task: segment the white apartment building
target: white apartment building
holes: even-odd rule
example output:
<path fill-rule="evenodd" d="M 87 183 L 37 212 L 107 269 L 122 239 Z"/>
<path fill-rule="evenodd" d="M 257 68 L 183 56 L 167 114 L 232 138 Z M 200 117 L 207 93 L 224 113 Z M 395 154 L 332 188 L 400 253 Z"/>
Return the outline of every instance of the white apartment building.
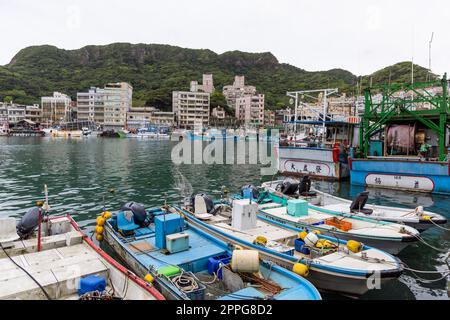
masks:
<path fill-rule="evenodd" d="M 250 124 L 263 125 L 264 123 L 264 94 L 257 94 L 255 95 L 247 95 L 243 97 L 236 98 L 235 108 L 235 114 L 236 118 L 246 124 Z"/>
<path fill-rule="evenodd" d="M 203 74 L 202 79 L 202 84 L 199 84 L 198 81 L 191 81 L 190 84 L 190 91 L 193 92 L 203 92 L 211 94 L 213 93 L 215 89 L 213 83 L 213 75 L 211 74 Z"/>
<path fill-rule="evenodd" d="M 130 109 L 132 105 L 132 93 L 133 89 L 131 85 L 127 83 L 123 82 L 117 83 L 110 83 L 106 84 L 103 90 L 104 92 L 103 102 L 104 104 L 104 127 L 107 129 L 120 129 L 126 126 L 127 117 L 127 113 Z"/>
<path fill-rule="evenodd" d="M 72 121 L 71 116 L 71 106 L 72 102 L 71 98 L 67 95 L 59 92 L 54 92 L 52 96 L 45 97 L 41 97 L 42 117 L 42 122 L 44 122 L 53 125 Z"/>
<path fill-rule="evenodd" d="M 103 125 L 105 129 L 111 129 L 116 130 L 121 129 L 126 126 L 127 118 L 127 112 L 131 109 L 132 103 L 132 92 L 133 88 L 130 84 L 123 82 L 117 83 L 109 83 L 104 86 L 104 88 L 92 87 L 86 92 L 77 92 L 77 117 L 78 121 L 88 121 Z"/>
<path fill-rule="evenodd" d="M 256 95 L 256 87 L 247 85 L 245 85 L 245 76 L 235 76 L 233 85 L 228 85 L 223 87 L 223 95 L 225 96 L 227 103 L 230 107 L 235 108 L 236 106 L 236 99 L 241 98 L 245 96 L 252 95 Z"/>
<path fill-rule="evenodd" d="M 78 121 L 87 121 L 94 122 L 100 124 L 104 124 L 104 100 L 105 94 L 104 89 L 95 87 L 91 87 L 87 92 L 77 92 L 77 117 Z"/>
<path fill-rule="evenodd" d="M 27 106 L 25 105 L 20 105 L 12 103 L 0 103 L 0 124 L 7 122 L 13 125 L 20 121 L 24 120 L 28 120 L 32 121 L 36 123 L 41 123 L 42 111 L 41 107 L 37 104 Z"/>
<path fill-rule="evenodd" d="M 170 112 L 160 111 L 159 109 L 152 107 L 142 107 L 138 108 L 131 108 L 127 115 L 127 128 L 138 128 L 145 127 L 149 125 L 162 125 L 173 126 L 174 122 L 174 113 Z"/>
<path fill-rule="evenodd" d="M 190 91 L 174 91 L 172 94 L 172 110 L 178 127 L 181 128 L 192 129 L 195 127 L 205 127 L 209 125 L 210 111 L 210 92 L 203 92 L 205 89 L 212 92 L 214 89 L 212 82 L 212 75 L 203 75 L 203 80 L 208 82 L 206 89 L 202 84 L 201 86 L 195 81 L 191 81 Z"/>

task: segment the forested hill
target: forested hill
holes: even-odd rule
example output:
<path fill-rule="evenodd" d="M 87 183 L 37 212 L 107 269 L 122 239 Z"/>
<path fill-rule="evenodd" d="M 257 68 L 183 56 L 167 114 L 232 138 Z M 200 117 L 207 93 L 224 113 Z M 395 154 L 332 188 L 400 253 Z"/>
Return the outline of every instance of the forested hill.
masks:
<path fill-rule="evenodd" d="M 41 96 L 50 94 L 54 91 L 66 92 L 75 100 L 77 91 L 85 91 L 92 86 L 102 86 L 109 82 L 125 81 L 133 84 L 133 105 L 138 106 L 148 105 L 167 109 L 171 109 L 171 91 L 188 89 L 190 80 L 201 80 L 202 73 L 213 73 L 215 87 L 220 90 L 224 85 L 232 84 L 235 74 L 245 74 L 247 84 L 255 85 L 259 91 L 266 94 L 266 106 L 270 108 L 279 108 L 286 105 L 287 99 L 285 95 L 286 91 L 330 87 L 337 87 L 342 91 L 354 93 L 358 77 L 347 71 L 340 69 L 312 72 L 304 70 L 288 64 L 279 63 L 276 57 L 269 52 L 263 53 L 250 53 L 233 51 L 217 54 L 210 50 L 200 49 L 188 49 L 174 46 L 155 44 L 141 44 L 115 43 L 103 46 L 88 46 L 75 50 L 66 50 L 47 45 L 27 47 L 16 54 L 10 63 L 0 67 L 0 101 L 13 99 L 17 103 L 39 103 Z M 411 69 L 406 61 L 376 72 L 372 75 L 363 77 L 363 84 L 372 76 L 373 83 L 384 82 L 409 81 Z M 415 81 L 424 81 L 427 74 L 427 69 L 415 65 Z"/>

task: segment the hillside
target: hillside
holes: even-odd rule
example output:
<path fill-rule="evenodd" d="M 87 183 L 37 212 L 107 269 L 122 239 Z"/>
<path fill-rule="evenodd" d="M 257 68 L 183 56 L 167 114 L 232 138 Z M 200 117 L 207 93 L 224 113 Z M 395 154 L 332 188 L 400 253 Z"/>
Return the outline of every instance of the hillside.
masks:
<path fill-rule="evenodd" d="M 247 83 L 256 86 L 258 90 L 266 94 L 266 105 L 270 108 L 283 107 L 287 101 L 285 94 L 288 90 L 319 88 L 328 87 L 338 87 L 343 91 L 353 93 L 358 78 L 347 70 L 333 69 L 328 71 L 310 72 L 278 61 L 272 53 L 249 53 L 234 51 L 217 54 L 210 50 L 198 49 L 187 49 L 168 45 L 115 43 L 103 46 L 88 46 L 75 50 L 66 50 L 47 45 L 28 47 L 17 53 L 8 65 L 0 66 L 0 102 L 7 97 L 18 103 L 39 103 L 41 96 L 50 94 L 54 91 L 60 91 L 71 95 L 74 100 L 78 91 L 85 91 L 91 86 L 102 86 L 108 82 L 126 81 L 134 85 L 133 102 L 135 106 L 151 105 L 165 109 L 171 109 L 171 91 L 176 90 L 187 90 L 190 80 L 201 80 L 202 73 L 213 73 L 215 87 L 221 89 L 224 85 L 231 84 L 235 74 L 245 74 Z M 374 83 L 378 81 L 387 82 L 391 69 L 391 82 L 407 80 L 411 70 L 402 63 L 376 72 L 372 75 Z M 426 73 L 426 69 L 417 66 L 416 74 L 418 79 Z"/>

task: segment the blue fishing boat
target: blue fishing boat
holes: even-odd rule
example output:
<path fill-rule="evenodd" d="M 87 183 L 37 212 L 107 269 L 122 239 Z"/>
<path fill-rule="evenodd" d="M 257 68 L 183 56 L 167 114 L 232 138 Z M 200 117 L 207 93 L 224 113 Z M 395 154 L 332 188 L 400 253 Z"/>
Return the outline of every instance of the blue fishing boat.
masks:
<path fill-rule="evenodd" d="M 358 296 L 374 289 L 382 289 L 384 284 L 390 280 L 398 278 L 403 271 L 403 267 L 399 259 L 385 252 L 353 240 L 348 241 L 312 232 L 307 228 L 298 228 L 259 216 L 257 216 L 258 204 L 247 199 L 243 200 L 233 200 L 232 207 L 224 201 L 214 202 L 203 195 L 196 195 L 190 203 L 186 203 L 183 207 L 173 206 L 172 210 L 183 215 L 190 225 L 202 230 L 216 238 L 246 249 L 259 251 L 261 258 L 307 277 L 318 289 L 336 292 L 351 296 Z"/>
<path fill-rule="evenodd" d="M 236 250 L 225 242 L 210 235 L 186 221 L 179 214 L 171 213 L 166 208 L 155 208 L 147 210 L 141 205 L 133 203 L 125 206 L 104 223 L 104 229 L 99 230 L 104 234 L 104 239 L 130 268 L 137 274 L 153 284 L 167 299 L 188 300 L 248 300 L 278 299 L 283 300 L 317 300 L 321 298 L 316 288 L 307 280 L 268 261 L 259 260 L 259 252 L 255 250 Z"/>

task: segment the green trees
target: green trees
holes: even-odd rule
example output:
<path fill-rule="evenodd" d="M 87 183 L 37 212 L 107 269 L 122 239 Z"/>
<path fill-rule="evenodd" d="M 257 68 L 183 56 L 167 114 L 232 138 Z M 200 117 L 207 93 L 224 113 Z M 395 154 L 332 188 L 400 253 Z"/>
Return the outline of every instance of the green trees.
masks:
<path fill-rule="evenodd" d="M 40 96 L 49 95 L 55 90 L 71 95 L 74 100 L 78 91 L 85 91 L 91 86 L 101 86 L 109 82 L 127 81 L 133 85 L 133 103 L 137 106 L 153 106 L 170 111 L 172 103 L 172 90 L 188 90 L 190 80 L 201 80 L 202 73 L 212 73 L 214 77 L 214 85 L 217 89 L 211 97 L 211 106 L 226 106 L 224 98 L 220 91 L 224 85 L 231 84 L 235 75 L 241 74 L 245 75 L 247 84 L 255 85 L 258 91 L 266 95 L 266 106 L 270 109 L 278 109 L 287 105 L 286 91 L 330 87 L 337 87 L 343 92 L 354 93 L 358 77 L 347 71 L 340 69 L 316 72 L 310 72 L 287 64 L 279 63 L 271 53 L 248 53 L 237 51 L 227 52 L 219 55 L 209 50 L 187 49 L 168 45 L 116 43 L 103 46 L 89 46 L 75 50 L 65 50 L 50 46 L 34 46 L 20 50 L 8 65 L 0 66 L 0 102 L 10 95 L 16 103 L 40 103 Z M 404 64 L 391 66 L 391 82 L 401 81 L 410 77 L 410 69 Z M 387 81 L 386 72 L 382 70 L 381 76 L 373 76 L 373 83 Z M 417 66 L 417 78 L 422 77 L 423 73 Z M 365 76 L 363 84 L 368 83 Z"/>

